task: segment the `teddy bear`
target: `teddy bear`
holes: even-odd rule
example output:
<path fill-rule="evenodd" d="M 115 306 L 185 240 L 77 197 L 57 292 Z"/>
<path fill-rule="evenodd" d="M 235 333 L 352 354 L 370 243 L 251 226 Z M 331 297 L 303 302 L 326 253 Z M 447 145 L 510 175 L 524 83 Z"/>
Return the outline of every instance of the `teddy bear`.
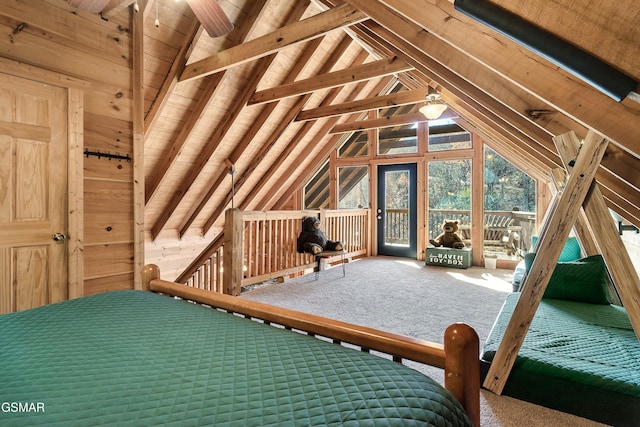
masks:
<path fill-rule="evenodd" d="M 321 224 L 318 217 L 308 216 L 303 218 L 302 230 L 297 240 L 297 252 L 302 253 L 307 252 L 316 255 L 325 250 L 332 251 L 338 251 L 343 249 L 343 245 L 341 242 L 329 240 L 320 229 Z"/>
<path fill-rule="evenodd" d="M 442 227 L 443 233 L 442 233 L 434 239 L 430 239 L 429 241 L 433 246 L 438 247 L 446 247 L 459 249 L 465 247 L 465 245 L 461 238 L 457 233 L 458 227 L 458 221 L 444 220 Z"/>

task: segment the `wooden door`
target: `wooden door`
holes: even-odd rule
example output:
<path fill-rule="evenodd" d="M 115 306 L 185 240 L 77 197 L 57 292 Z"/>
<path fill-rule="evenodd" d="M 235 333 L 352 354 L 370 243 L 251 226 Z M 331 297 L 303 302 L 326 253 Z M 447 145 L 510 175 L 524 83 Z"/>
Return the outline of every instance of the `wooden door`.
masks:
<path fill-rule="evenodd" d="M 378 246 L 377 251 L 378 255 L 417 258 L 417 163 L 408 164 L 378 165 L 378 182 L 377 186 L 378 206 L 376 215 L 377 223 Z"/>
<path fill-rule="evenodd" d="M 67 299 L 67 252 L 66 248 L 67 202 L 67 98 L 65 89 L 11 76 L 0 74 L 0 313 L 14 312 Z"/>

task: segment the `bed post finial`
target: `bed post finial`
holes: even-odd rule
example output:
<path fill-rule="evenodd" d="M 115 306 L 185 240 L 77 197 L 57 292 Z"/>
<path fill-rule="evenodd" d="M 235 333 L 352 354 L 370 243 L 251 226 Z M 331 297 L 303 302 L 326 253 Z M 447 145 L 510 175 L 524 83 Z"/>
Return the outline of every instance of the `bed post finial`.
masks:
<path fill-rule="evenodd" d="M 148 264 L 143 267 L 141 271 L 142 281 L 142 290 L 149 291 L 151 290 L 150 283 L 153 279 L 154 280 L 160 279 L 160 271 L 158 266 L 154 264 Z"/>
<path fill-rule="evenodd" d="M 454 323 L 446 329 L 444 337 L 445 365 L 445 386 L 464 406 L 473 425 L 477 427 L 480 425 L 480 373 L 479 350 L 479 339 L 475 330 L 469 325 L 462 323 Z"/>

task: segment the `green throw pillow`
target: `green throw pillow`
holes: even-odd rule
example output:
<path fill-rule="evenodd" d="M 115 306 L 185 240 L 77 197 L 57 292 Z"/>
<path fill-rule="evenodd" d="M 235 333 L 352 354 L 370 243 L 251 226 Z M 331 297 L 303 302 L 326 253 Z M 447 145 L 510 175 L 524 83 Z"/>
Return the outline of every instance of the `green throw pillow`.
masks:
<path fill-rule="evenodd" d="M 580 259 L 582 255 L 581 250 L 578 239 L 572 236 L 573 237 L 568 237 L 563 247 L 563 249 L 559 257 L 558 262 L 565 262 L 572 261 Z M 531 251 L 533 251 L 538 241 L 538 236 L 534 235 L 532 238 L 532 247 Z"/>
<path fill-rule="evenodd" d="M 543 298 L 549 298 L 567 300 L 597 304 L 610 304 L 607 294 L 607 284 L 610 279 L 605 263 L 601 255 L 592 256 L 569 262 L 559 262 L 554 270 L 544 294 Z"/>

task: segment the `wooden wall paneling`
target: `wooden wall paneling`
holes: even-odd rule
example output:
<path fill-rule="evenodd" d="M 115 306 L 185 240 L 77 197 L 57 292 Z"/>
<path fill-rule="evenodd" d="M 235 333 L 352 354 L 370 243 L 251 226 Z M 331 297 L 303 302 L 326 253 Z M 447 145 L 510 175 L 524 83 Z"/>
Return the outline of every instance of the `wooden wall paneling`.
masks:
<path fill-rule="evenodd" d="M 133 232 L 132 223 L 134 219 L 133 194 L 133 187 L 129 181 L 112 181 L 101 179 L 84 179 L 84 206 L 85 224 L 84 228 L 85 238 L 84 243 L 85 247 L 113 243 L 122 243 L 126 241 L 133 241 Z M 109 262 L 109 258 L 104 258 L 101 262 Z M 109 162 L 104 158 L 102 161 Z"/>
<path fill-rule="evenodd" d="M 111 118 L 99 113 L 93 113 L 84 111 L 84 134 L 85 146 L 91 151 L 95 151 L 108 152 L 112 154 L 132 155 L 132 141 L 133 135 L 131 121 Z"/>
<path fill-rule="evenodd" d="M 56 35 L 49 38 L 33 35 L 24 31 L 13 34 L 12 41 L 7 38 L 0 38 L 0 50 L 5 57 L 18 61 L 23 61 L 75 77 L 104 83 L 113 87 L 121 87 L 125 90 L 130 90 L 129 75 L 129 70 L 126 64 L 117 64 L 104 58 L 104 54 L 96 50 L 95 55 L 85 55 L 79 54 L 79 50 L 76 46 L 72 46 L 65 41 L 59 40 Z M 5 28 L 3 32 L 13 33 L 14 28 Z M 50 54 L 55 51 L 55 55 Z"/>
<path fill-rule="evenodd" d="M 157 168 L 157 173 L 151 176 L 152 180 L 147 184 L 146 199 L 147 204 L 157 189 L 160 182 L 181 150 L 186 140 L 191 133 L 195 125 L 201 118 L 202 114 L 208 105 L 218 85 L 226 73 L 221 72 L 207 78 L 207 82 L 199 99 L 189 113 L 186 118 L 179 135 L 172 144 L 169 155 L 164 158 L 161 164 Z M 184 44 L 173 62 L 170 72 L 156 97 L 153 105 L 145 119 L 145 134 L 147 135 L 166 104 L 166 100 L 173 91 L 184 68 L 191 50 L 191 44 L 198 36 L 199 23 L 195 19 L 193 23 L 195 27 L 190 27 Z M 228 36 L 232 39 L 236 39 L 241 42 L 245 40 L 262 15 L 266 0 L 252 2 L 248 18 Z"/>
<path fill-rule="evenodd" d="M 163 279 L 184 283 L 210 255 L 210 249 L 218 243 L 221 237 L 221 233 L 212 238 L 194 233 L 190 233 L 186 235 L 181 239 L 176 239 L 174 233 L 168 233 L 164 232 L 154 240 L 151 240 L 150 232 L 146 231 L 145 257 L 148 264 L 155 264 L 159 266 L 163 266 L 167 271 L 162 273 Z M 199 255 L 208 252 L 205 257 L 199 259 Z M 185 270 L 185 264 L 189 265 Z"/>
<path fill-rule="evenodd" d="M 133 243 L 115 243 L 117 244 L 93 245 L 85 245 L 84 255 L 85 263 L 84 267 L 85 271 L 85 293 L 91 290 L 86 288 L 92 279 L 106 278 L 134 272 L 133 247 Z M 133 289 L 133 282 L 120 284 L 121 289 Z"/>
<path fill-rule="evenodd" d="M 91 91 L 90 96 L 85 96 L 85 112 L 92 113 L 110 118 L 126 121 L 131 121 L 131 117 L 133 106 L 133 102 L 130 93 L 126 95 L 117 88 L 113 88 L 110 92 L 97 91 Z"/>
<path fill-rule="evenodd" d="M 50 40 L 55 44 L 62 44 L 77 50 L 85 55 L 98 57 L 102 56 L 113 62 L 126 66 L 127 62 L 131 57 L 130 46 L 128 42 L 127 28 L 128 23 L 118 19 L 116 24 L 103 22 L 99 16 L 83 13 L 77 15 L 62 7 L 58 7 L 44 2 L 12 2 L 4 1 L 0 15 L 6 17 L 1 20 L 8 25 L 16 29 L 16 33 L 30 33 Z"/>
<path fill-rule="evenodd" d="M 281 164 L 281 161 L 286 159 L 297 142 L 292 144 L 292 142 L 304 137 L 311 130 L 311 126 L 302 125 L 282 151 L 277 157 L 268 155 L 276 145 L 277 139 L 293 121 L 295 117 L 309 101 L 312 95 L 309 93 L 299 97 L 282 119 L 274 131 L 274 135 L 267 140 L 265 146 L 254 155 L 254 160 L 247 170 L 242 175 L 238 181 L 240 186 L 247 182 L 250 176 L 257 170 L 261 163 L 272 163 L 258 183 L 243 199 L 241 206 L 248 209 L 249 204 L 259 195 L 258 192 L 266 185 L 265 176 L 271 178 L 278 169 L 273 167 L 273 163 Z M 346 35 L 341 38 L 339 43 L 329 57 L 323 64 L 320 70 L 321 73 L 329 70 L 335 66 L 351 44 L 352 40 Z M 340 93 L 343 88 L 331 88 L 324 96 L 320 104 L 325 105 L 333 101 Z M 362 51 L 352 60 L 351 65 L 359 64 L 365 61 L 368 55 L 365 51 Z M 281 183 L 275 183 L 268 192 L 272 194 L 281 189 Z M 286 154 L 286 158 L 282 156 Z"/>
<path fill-rule="evenodd" d="M 536 256 L 529 272 L 524 281 L 521 294 L 484 382 L 483 386 L 497 394 L 501 394 L 521 345 L 553 271 L 566 240 L 592 184 L 598 166 L 607 146 L 607 141 L 592 134 L 585 141 L 561 196 L 557 200 L 554 210 L 544 225 L 536 249 Z"/>
<path fill-rule="evenodd" d="M 169 70 L 167 74 L 162 76 L 163 80 L 158 90 L 152 100 L 150 107 L 145 110 L 145 136 L 149 136 L 150 131 L 161 114 L 166 102 L 178 83 L 178 78 L 183 70 L 191 52 L 191 46 L 199 37 L 202 31 L 200 24 L 195 18 L 191 23 L 175 58 L 172 62 Z M 147 85 L 151 83 L 146 79 Z"/>
<path fill-rule="evenodd" d="M 84 295 L 90 295 L 105 292 L 119 290 L 127 290 L 131 288 L 127 284 L 134 282 L 134 272 L 112 275 L 85 280 L 84 285 Z"/>
<path fill-rule="evenodd" d="M 252 75 L 251 79 L 244 88 L 236 105 L 226 116 L 223 122 L 216 128 L 211 136 L 210 141 L 202 147 L 197 157 L 197 161 L 189 170 L 188 174 L 182 180 L 159 216 L 151 227 L 152 235 L 154 238 L 158 235 L 174 212 L 191 186 L 197 179 L 222 140 L 242 111 L 249 97 L 270 65 L 270 61 L 263 61 L 257 64 Z"/>

